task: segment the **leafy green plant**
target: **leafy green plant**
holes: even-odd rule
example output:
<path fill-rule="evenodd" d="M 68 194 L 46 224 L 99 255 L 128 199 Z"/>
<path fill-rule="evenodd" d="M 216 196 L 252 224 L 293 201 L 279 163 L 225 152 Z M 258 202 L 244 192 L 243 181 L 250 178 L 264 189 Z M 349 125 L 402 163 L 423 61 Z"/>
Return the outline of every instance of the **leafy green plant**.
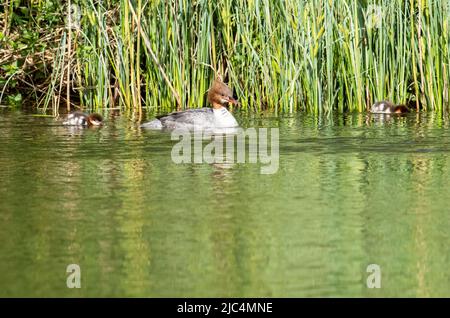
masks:
<path fill-rule="evenodd" d="M 214 77 L 220 74 L 228 81 L 241 101 L 241 111 L 285 113 L 304 111 L 319 113 L 363 111 L 376 100 L 387 99 L 397 102 L 417 101 L 417 107 L 441 112 L 448 107 L 448 81 L 450 61 L 448 24 L 450 13 L 448 1 L 442 0 L 349 1 L 305 0 L 258 0 L 176 1 L 112 0 L 105 1 L 83 0 L 62 1 L 56 0 L 10 1 L 5 27 L 1 28 L 0 43 L 7 47 L 5 57 L 0 56 L 0 64 L 9 65 L 16 60 L 19 69 L 12 73 L 2 66 L 3 78 L 0 82 L 0 89 L 7 94 L 21 93 L 24 99 L 35 98 L 38 108 L 51 108 L 55 114 L 61 105 L 97 109 L 118 107 L 140 116 L 143 109 L 154 112 L 206 106 L 205 94 Z"/>

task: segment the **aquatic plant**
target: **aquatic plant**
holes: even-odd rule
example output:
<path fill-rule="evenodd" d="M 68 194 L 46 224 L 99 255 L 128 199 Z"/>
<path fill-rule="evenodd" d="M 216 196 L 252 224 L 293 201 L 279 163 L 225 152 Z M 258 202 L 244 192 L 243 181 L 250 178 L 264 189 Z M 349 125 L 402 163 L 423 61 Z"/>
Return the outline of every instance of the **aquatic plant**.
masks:
<path fill-rule="evenodd" d="M 83 0 L 62 1 L 58 0 L 12 1 L 0 5 L 0 103 L 16 104 L 30 101 L 43 111 L 50 109 L 56 114 L 60 108 L 82 107 L 97 110 L 104 108 L 119 108 L 140 119 L 143 110 L 158 112 L 205 106 L 207 89 L 214 77 L 220 74 L 228 81 L 241 101 L 242 111 L 285 113 L 300 111 L 323 113 L 366 110 L 375 100 L 389 99 L 397 103 L 413 101 L 418 109 L 434 110 L 441 113 L 448 108 L 449 50 L 449 26 L 450 6 L 448 0 L 382 0 L 378 1 L 322 0 L 297 1 L 291 0 L 170 0 L 109 0 L 105 1 Z"/>

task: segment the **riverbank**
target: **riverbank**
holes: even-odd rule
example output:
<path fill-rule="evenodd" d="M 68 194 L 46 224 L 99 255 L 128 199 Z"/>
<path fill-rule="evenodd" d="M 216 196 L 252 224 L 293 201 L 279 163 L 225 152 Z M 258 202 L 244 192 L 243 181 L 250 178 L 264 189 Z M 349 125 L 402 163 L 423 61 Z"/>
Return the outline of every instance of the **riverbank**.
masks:
<path fill-rule="evenodd" d="M 78 107 L 94 110 L 105 108 L 117 108 L 138 114 L 144 110 L 161 113 L 184 108 L 202 107 L 206 105 L 205 93 L 217 72 L 223 75 L 241 101 L 243 109 L 251 112 L 292 113 L 298 111 L 321 113 L 353 111 L 363 112 L 375 101 L 385 99 L 398 103 L 412 102 L 421 110 L 431 110 L 442 114 L 448 107 L 448 75 L 450 71 L 449 33 L 448 28 L 450 9 L 446 1 L 323 1 L 319 0 L 274 2 L 270 1 L 219 0 L 213 3 L 205 0 L 177 2 L 112 0 L 99 3 L 91 0 L 69 1 L 54 0 L 34 2 L 5 2 L 0 8 L 0 104 L 17 109 L 31 103 L 39 110 L 56 114 L 59 110 Z"/>

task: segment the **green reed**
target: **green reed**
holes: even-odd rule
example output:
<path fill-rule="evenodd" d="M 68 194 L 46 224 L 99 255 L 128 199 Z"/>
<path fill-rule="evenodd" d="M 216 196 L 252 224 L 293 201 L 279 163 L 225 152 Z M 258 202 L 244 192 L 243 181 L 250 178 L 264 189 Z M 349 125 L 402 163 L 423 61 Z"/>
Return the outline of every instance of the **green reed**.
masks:
<path fill-rule="evenodd" d="M 58 47 L 53 52 L 54 56 L 47 87 L 38 107 L 57 109 L 68 100 L 71 107 L 79 106 L 95 110 L 118 107 L 140 118 L 144 109 L 153 112 L 167 112 L 172 110 L 206 106 L 206 92 L 213 78 L 219 74 L 227 80 L 238 96 L 243 111 L 285 113 L 300 111 L 323 113 L 351 111 L 364 111 L 376 100 L 389 99 L 397 103 L 415 101 L 418 108 L 443 112 L 449 105 L 448 90 L 450 69 L 449 30 L 450 0 L 369 0 L 365 1 L 335 0 L 215 0 L 110 0 L 106 1 L 72 0 L 72 8 L 61 6 L 61 16 L 66 25 L 59 36 Z M 73 22 L 68 26 L 67 18 L 69 11 Z"/>

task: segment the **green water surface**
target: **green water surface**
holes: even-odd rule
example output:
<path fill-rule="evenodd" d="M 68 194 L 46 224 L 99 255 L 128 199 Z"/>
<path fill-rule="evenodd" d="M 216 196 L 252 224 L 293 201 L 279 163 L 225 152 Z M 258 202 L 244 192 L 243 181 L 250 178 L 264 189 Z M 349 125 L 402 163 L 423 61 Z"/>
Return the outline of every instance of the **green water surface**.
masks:
<path fill-rule="evenodd" d="M 170 157 L 174 143 L 168 133 L 143 131 L 133 122 L 123 117 L 109 118 L 101 129 L 75 129 L 62 126 L 60 121 L 20 113 L 0 112 L 0 296 L 79 297 L 127 296 L 158 297 L 301 297 L 306 296 L 349 297 L 450 297 L 450 131 L 448 121 L 432 114 L 412 114 L 407 117 L 371 118 L 361 114 L 341 115 L 331 118 L 310 116 L 302 114 L 289 117 L 237 117 L 243 127 L 279 127 L 279 170 L 273 175 L 260 174 L 261 163 L 221 164 L 175 164 Z M 81 289 L 69 289 L 66 285 L 68 264 L 79 264 L 81 271 Z M 378 264 L 381 269 L 381 289 L 367 288 L 368 264 Z"/>

